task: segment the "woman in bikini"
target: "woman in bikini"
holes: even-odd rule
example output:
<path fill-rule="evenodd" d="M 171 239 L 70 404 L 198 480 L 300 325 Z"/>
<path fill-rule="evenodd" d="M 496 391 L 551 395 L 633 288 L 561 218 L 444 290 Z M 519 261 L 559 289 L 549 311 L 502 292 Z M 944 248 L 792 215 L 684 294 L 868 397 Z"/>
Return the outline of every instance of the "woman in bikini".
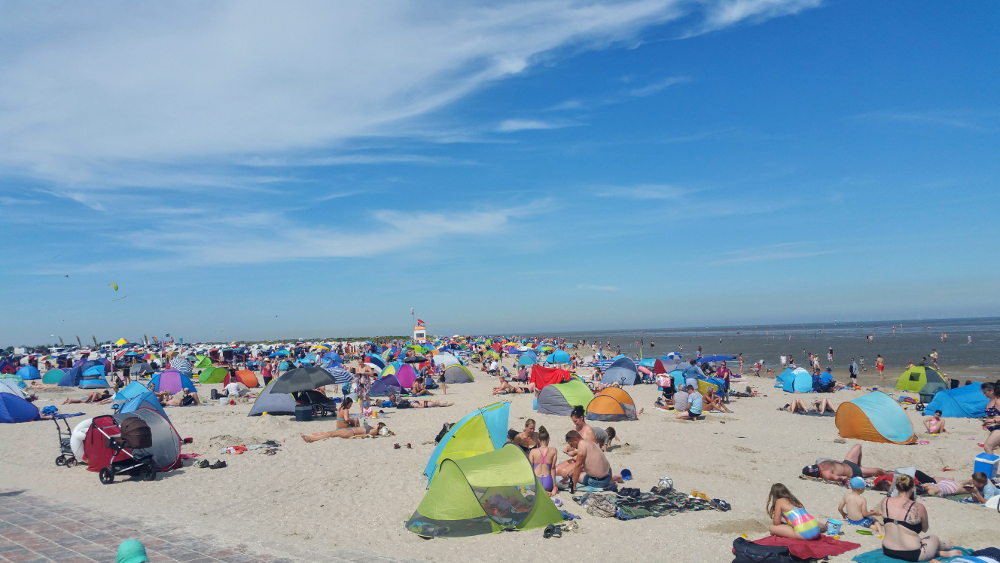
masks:
<path fill-rule="evenodd" d="M 986 453 L 993 454 L 995 449 L 1000 446 L 1000 400 L 997 396 L 997 385 L 992 383 L 983 383 L 981 386 L 982 393 L 988 398 L 988 402 L 985 408 L 985 413 L 986 417 L 983 423 L 983 427 L 989 434 L 984 443 L 984 450 Z"/>
<path fill-rule="evenodd" d="M 340 406 L 337 410 L 336 419 L 337 429 L 345 429 L 360 426 L 360 421 L 356 419 L 351 419 L 349 411 L 353 403 L 353 399 L 349 396 L 344 398 Z"/>
<path fill-rule="evenodd" d="M 368 430 L 361 428 L 345 428 L 332 431 L 313 433 L 309 435 L 303 434 L 299 435 L 308 443 L 335 437 L 346 439 L 364 438 L 373 437 L 383 434 L 382 430 L 385 428 L 385 435 L 395 435 L 385 427 L 385 423 L 380 422 L 377 426 Z"/>
<path fill-rule="evenodd" d="M 529 452 L 528 458 L 532 465 L 533 470 L 544 490 L 551 496 L 555 496 L 558 491 L 555 486 L 553 475 L 553 469 L 557 462 L 557 449 L 548 447 L 550 437 L 545 427 L 541 426 L 537 434 L 538 442 L 538 446 Z"/>
<path fill-rule="evenodd" d="M 942 542 L 937 536 L 931 535 L 921 538 L 919 534 L 924 533 L 928 530 L 929 522 L 926 508 L 912 499 L 915 484 L 913 478 L 907 475 L 897 475 L 896 487 L 899 492 L 898 496 L 887 498 L 882 501 L 881 511 L 884 521 L 883 554 L 891 558 L 909 562 L 928 561 L 938 556 L 947 557 L 960 555 L 962 551 L 954 550 L 950 542 Z"/>

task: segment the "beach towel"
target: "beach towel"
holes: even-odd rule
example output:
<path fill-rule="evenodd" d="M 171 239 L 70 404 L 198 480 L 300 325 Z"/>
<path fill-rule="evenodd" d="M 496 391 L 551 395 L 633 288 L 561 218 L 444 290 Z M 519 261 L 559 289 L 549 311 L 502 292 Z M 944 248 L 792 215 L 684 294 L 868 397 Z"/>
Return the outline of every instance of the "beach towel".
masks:
<path fill-rule="evenodd" d="M 669 514 L 675 514 L 692 511 L 709 510 L 713 509 L 709 501 L 682 493 L 671 491 L 667 491 L 654 487 L 651 492 L 639 494 L 638 498 L 615 495 L 603 495 L 616 505 L 615 519 L 628 520 L 649 517 L 657 517 Z M 573 500 L 585 506 L 590 494 L 573 496 Z"/>
<path fill-rule="evenodd" d="M 857 555 L 851 560 L 859 563 L 899 563 L 899 560 L 884 555 L 881 548 L 874 550 Z M 948 562 L 957 558 L 953 557 L 938 557 L 937 560 L 944 562 Z M 961 548 L 955 548 L 961 550 L 964 556 L 972 553 L 972 550 Z"/>
<path fill-rule="evenodd" d="M 785 538 L 774 536 L 767 536 L 752 543 L 765 546 L 787 546 L 792 556 L 802 559 L 821 559 L 825 557 L 838 555 L 860 548 L 861 544 L 846 541 L 838 540 L 826 535 L 821 535 L 819 539 L 813 540 L 805 540 Z"/>
<path fill-rule="evenodd" d="M 841 487 L 846 487 L 845 484 L 837 481 L 829 480 L 816 477 L 809 476 L 803 475 L 799 475 L 800 479 L 822 483 L 831 484 Z M 874 478 L 865 478 L 866 485 L 869 489 L 873 488 L 874 484 Z"/>
<path fill-rule="evenodd" d="M 836 411 L 828 411 L 821 413 L 814 411 L 804 412 L 798 411 L 794 413 L 800 415 L 818 417 L 836 417 Z"/>

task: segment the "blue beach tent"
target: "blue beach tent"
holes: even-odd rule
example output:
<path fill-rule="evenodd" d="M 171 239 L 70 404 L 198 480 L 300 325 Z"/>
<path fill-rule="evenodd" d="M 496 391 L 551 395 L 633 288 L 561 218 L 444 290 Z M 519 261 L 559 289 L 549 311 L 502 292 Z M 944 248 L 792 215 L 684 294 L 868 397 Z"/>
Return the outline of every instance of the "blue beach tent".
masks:
<path fill-rule="evenodd" d="M 16 374 L 18 376 L 23 380 L 32 380 L 41 379 L 41 375 L 39 371 L 36 367 L 28 365 L 29 366 L 24 366 L 19 369 Z"/>
<path fill-rule="evenodd" d="M 9 392 L 0 392 L 0 423 L 18 423 L 38 420 L 40 416 L 38 408 L 34 405 L 23 398 Z"/>
<path fill-rule="evenodd" d="M 158 411 L 169 423 L 169 419 L 155 394 L 149 391 L 145 392 L 132 398 L 122 405 L 118 411 L 119 415 L 135 411 L 142 407 L 149 408 Z"/>
<path fill-rule="evenodd" d="M 638 376 L 638 372 L 635 364 L 630 358 L 622 357 L 613 362 L 607 369 L 602 376 L 601 381 L 606 384 L 615 383 L 619 383 L 622 385 L 635 385 Z"/>
<path fill-rule="evenodd" d="M 953 389 L 940 390 L 934 396 L 933 400 L 927 404 L 924 410 L 924 414 L 932 414 L 937 410 L 942 410 L 942 417 L 953 417 L 976 418 L 985 417 L 985 408 L 988 402 L 987 398 L 982 392 L 979 385 L 967 385 Z"/>
<path fill-rule="evenodd" d="M 572 362 L 568 353 L 562 350 L 555 350 L 546 358 L 546 362 L 551 364 L 558 363 L 562 363 L 567 364 Z"/>
<path fill-rule="evenodd" d="M 802 368 L 788 368 L 777 377 L 775 387 L 781 387 L 785 392 L 805 393 L 813 391 L 812 382 L 812 376 L 808 371 Z"/>

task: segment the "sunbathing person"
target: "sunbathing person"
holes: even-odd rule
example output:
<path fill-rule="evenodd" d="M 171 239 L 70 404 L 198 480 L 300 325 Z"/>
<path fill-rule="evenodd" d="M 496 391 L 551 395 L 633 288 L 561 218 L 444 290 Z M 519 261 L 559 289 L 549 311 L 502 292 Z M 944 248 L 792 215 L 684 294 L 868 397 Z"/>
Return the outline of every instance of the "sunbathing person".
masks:
<path fill-rule="evenodd" d="M 500 386 L 493 388 L 493 395 L 506 394 L 520 394 L 535 393 L 536 389 L 534 384 L 530 383 L 526 386 L 519 386 L 510 384 L 508 380 L 501 378 Z"/>
<path fill-rule="evenodd" d="M 168 391 L 165 396 L 158 395 L 162 406 L 188 406 L 193 404 L 197 406 L 201 406 L 200 399 L 196 393 L 189 393 L 185 390 L 183 390 L 179 393 L 171 395 Z"/>
<path fill-rule="evenodd" d="M 829 411 L 836 412 L 836 408 L 831 401 L 827 398 L 821 398 L 823 399 L 818 399 L 813 402 L 816 411 L 822 414 L 829 410 Z"/>
<path fill-rule="evenodd" d="M 722 398 L 716 395 L 713 387 L 709 387 L 706 394 L 703 397 L 704 406 L 710 410 L 715 410 L 730 413 L 732 412 L 723 404 Z"/>
<path fill-rule="evenodd" d="M 67 398 L 63 404 L 76 404 L 80 403 L 91 404 L 109 404 L 112 400 L 111 394 L 107 391 L 96 391 L 91 393 L 82 399 L 73 399 Z"/>
<path fill-rule="evenodd" d="M 935 434 L 942 433 L 946 433 L 945 426 L 945 422 L 942 417 L 942 410 L 936 410 L 933 416 L 924 420 L 924 425 L 928 433 Z"/>
<path fill-rule="evenodd" d="M 862 460 L 862 449 L 860 444 L 856 444 L 849 451 L 842 462 L 826 459 L 820 459 L 813 465 L 803 468 L 802 474 L 808 476 L 837 482 L 846 483 L 853 477 L 870 477 L 882 475 L 886 472 L 879 468 L 866 468 L 861 466 Z"/>
<path fill-rule="evenodd" d="M 332 431 L 313 433 L 309 435 L 304 434 L 300 434 L 304 441 L 309 443 L 335 437 L 346 439 L 365 438 L 379 436 L 384 427 L 386 431 L 383 435 L 395 435 L 385 427 L 385 423 L 380 422 L 375 428 L 368 427 L 362 428 L 359 427 L 345 428 Z"/>
<path fill-rule="evenodd" d="M 807 408 L 805 400 L 801 399 L 792 399 L 792 402 L 779 410 L 786 410 L 791 413 L 802 412 L 802 413 L 815 412 L 822 414 L 828 411 L 836 412 L 836 408 L 829 399 L 825 398 L 814 400 L 811 408 Z"/>
<path fill-rule="evenodd" d="M 444 407 L 453 406 L 455 402 L 445 402 L 433 400 L 405 399 L 397 397 L 394 393 L 390 393 L 388 399 L 392 406 L 399 409 L 416 408 L 421 408 Z"/>

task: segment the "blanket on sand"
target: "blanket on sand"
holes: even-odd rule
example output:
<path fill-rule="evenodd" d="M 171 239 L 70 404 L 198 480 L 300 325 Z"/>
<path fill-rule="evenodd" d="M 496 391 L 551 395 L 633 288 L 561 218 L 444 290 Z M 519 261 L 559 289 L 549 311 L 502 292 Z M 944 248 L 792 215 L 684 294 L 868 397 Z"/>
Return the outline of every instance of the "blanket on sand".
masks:
<path fill-rule="evenodd" d="M 881 548 L 874 550 L 857 555 L 851 560 L 859 563 L 899 563 L 900 560 L 884 555 Z M 951 557 L 940 557 L 936 559 L 943 562 L 951 561 L 956 558 Z M 972 553 L 972 550 L 961 548 L 956 548 L 961 550 L 964 556 Z"/>
<path fill-rule="evenodd" d="M 784 538 L 776 536 L 768 536 L 753 542 L 758 545 L 773 546 L 787 546 L 792 556 L 802 559 L 821 559 L 825 557 L 839 555 L 846 552 L 860 548 L 862 544 L 839 540 L 827 535 L 821 535 L 819 539 L 813 540 L 805 540 Z"/>

